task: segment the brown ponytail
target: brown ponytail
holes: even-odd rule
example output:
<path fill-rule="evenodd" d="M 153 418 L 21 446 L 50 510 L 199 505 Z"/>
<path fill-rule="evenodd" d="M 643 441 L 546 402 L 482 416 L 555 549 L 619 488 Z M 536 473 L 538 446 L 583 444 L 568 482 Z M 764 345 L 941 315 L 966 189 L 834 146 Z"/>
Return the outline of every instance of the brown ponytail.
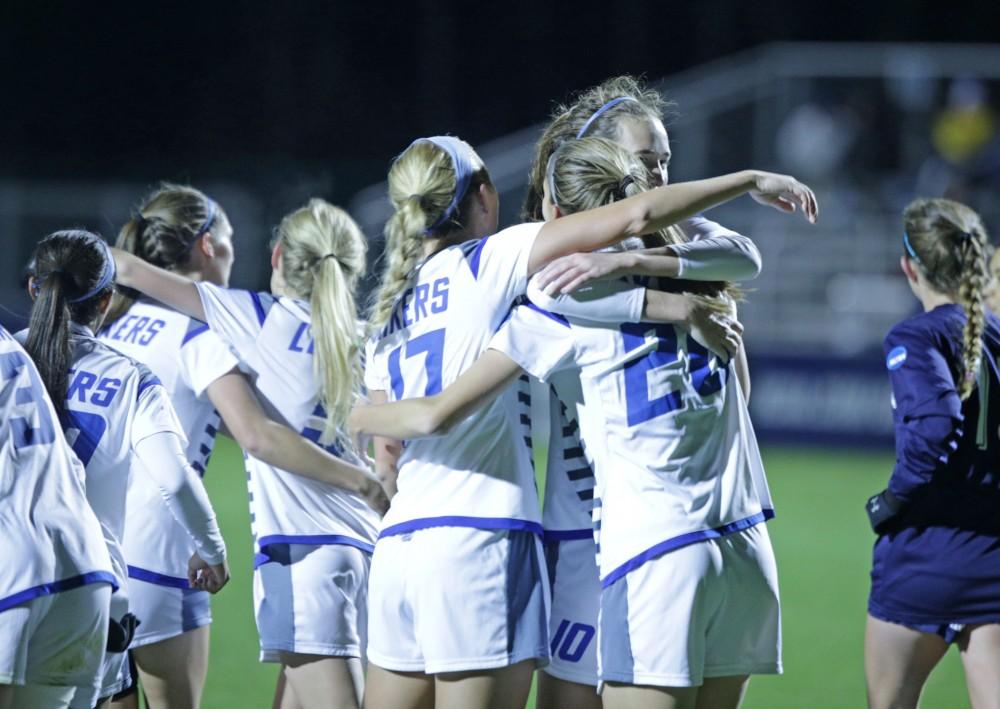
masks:
<path fill-rule="evenodd" d="M 35 272 L 31 285 L 35 299 L 31 312 L 28 337 L 25 348 L 35 362 L 42 380 L 60 416 L 64 414 L 71 358 L 70 323 L 75 322 L 88 326 L 93 325 L 99 316 L 101 297 L 113 292 L 113 261 L 109 264 L 110 254 L 97 235 L 81 230 L 55 232 L 41 241 L 34 254 Z"/>

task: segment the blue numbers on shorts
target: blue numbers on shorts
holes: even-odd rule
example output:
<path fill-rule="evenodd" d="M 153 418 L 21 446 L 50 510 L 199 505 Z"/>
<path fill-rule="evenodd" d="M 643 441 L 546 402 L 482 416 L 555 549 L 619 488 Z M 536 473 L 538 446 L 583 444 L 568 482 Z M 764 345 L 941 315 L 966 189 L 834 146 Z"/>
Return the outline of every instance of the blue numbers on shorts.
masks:
<path fill-rule="evenodd" d="M 627 323 L 620 326 L 625 352 L 630 352 L 644 345 L 646 341 L 646 334 L 652 330 L 657 340 L 657 348 L 640 358 L 628 362 L 624 368 L 627 421 L 629 426 L 635 426 L 682 407 L 681 391 L 670 391 L 658 397 L 650 399 L 647 373 L 652 369 L 676 362 L 677 358 L 677 337 L 674 326 L 665 324 Z"/>
<path fill-rule="evenodd" d="M 426 385 L 422 396 L 430 396 L 440 393 L 442 386 L 442 366 L 445 332 L 445 328 L 436 330 L 430 331 L 408 341 L 403 345 L 391 352 L 388 358 L 388 366 L 391 384 L 396 400 L 404 399 L 404 383 L 401 366 L 401 359 L 405 347 L 405 358 L 409 359 L 425 353 L 424 366 L 426 377 Z"/>
<path fill-rule="evenodd" d="M 12 417 L 9 422 L 14 449 L 50 443 L 55 440 L 55 429 L 45 399 L 45 389 L 28 357 L 19 351 L 0 353 L 0 372 L 4 381 L 16 378 L 21 370 L 26 369 L 30 385 L 14 390 L 15 405 L 35 404 L 34 409 L 38 417 L 38 426 L 34 428 L 26 417 Z"/>
<path fill-rule="evenodd" d="M 551 642 L 551 651 L 552 655 L 567 662 L 576 663 L 582 658 L 596 633 L 596 629 L 589 625 L 565 619 L 561 621 Z"/>
<path fill-rule="evenodd" d="M 107 428 L 107 422 L 103 417 L 97 414 L 79 411 L 67 411 L 67 420 L 66 431 L 69 438 L 70 431 L 76 431 L 77 434 L 72 444 L 73 451 L 84 465 L 88 465 Z"/>

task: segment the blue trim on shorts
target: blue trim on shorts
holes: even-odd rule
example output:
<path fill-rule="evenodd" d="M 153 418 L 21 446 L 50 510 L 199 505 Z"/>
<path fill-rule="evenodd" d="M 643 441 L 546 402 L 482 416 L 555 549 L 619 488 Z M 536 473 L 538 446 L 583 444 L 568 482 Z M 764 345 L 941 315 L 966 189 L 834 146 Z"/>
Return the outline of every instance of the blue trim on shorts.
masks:
<path fill-rule="evenodd" d="M 594 536 L 594 532 L 592 528 L 585 529 L 563 530 L 543 530 L 543 544 L 550 544 L 565 541 L 569 541 L 589 539 L 593 540 Z"/>
<path fill-rule="evenodd" d="M 668 539 L 655 545 L 629 560 L 612 571 L 601 581 L 602 589 L 607 588 L 630 572 L 638 568 L 648 561 L 661 555 L 698 542 L 719 538 L 742 531 L 773 518 L 774 514 L 774 509 L 765 509 L 759 513 L 715 528 L 687 533 Z"/>
<path fill-rule="evenodd" d="M 174 577 L 131 565 L 127 565 L 129 579 L 132 578 L 159 586 L 189 590 L 191 587 L 187 578 Z"/>
<path fill-rule="evenodd" d="M 113 574 L 105 571 L 95 571 L 32 587 L 11 595 L 0 600 L 0 612 L 25 603 L 36 598 L 43 596 L 71 590 L 87 585 L 98 583 L 106 583 L 111 585 L 113 591 L 119 590 L 119 586 Z"/>
<path fill-rule="evenodd" d="M 437 517 L 414 519 L 387 527 L 379 533 L 379 538 L 403 534 L 424 529 L 447 526 L 462 527 L 491 530 L 527 531 L 542 537 L 544 531 L 541 524 L 523 519 L 461 516 L 442 516 Z"/>
<path fill-rule="evenodd" d="M 276 560 L 267 548 L 274 545 L 287 544 L 314 545 L 340 545 L 349 546 L 371 555 L 374 551 L 374 544 L 344 535 L 332 534 L 330 535 L 268 535 L 258 539 L 259 553 L 255 554 L 252 568 L 256 569 L 265 564 Z"/>

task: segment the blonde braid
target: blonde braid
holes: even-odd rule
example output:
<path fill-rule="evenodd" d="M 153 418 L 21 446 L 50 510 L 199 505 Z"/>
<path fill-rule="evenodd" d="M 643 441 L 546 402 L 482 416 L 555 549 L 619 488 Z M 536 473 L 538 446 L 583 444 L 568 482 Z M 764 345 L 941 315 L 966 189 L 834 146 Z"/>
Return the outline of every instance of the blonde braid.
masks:
<path fill-rule="evenodd" d="M 962 358 L 957 388 L 962 400 L 966 400 L 974 390 L 982 356 L 982 337 L 985 326 L 984 291 L 989 278 L 986 257 L 988 239 L 978 213 L 965 205 L 950 199 L 917 199 L 905 208 L 903 217 L 906 240 L 914 252 L 907 255 L 911 262 L 922 273 L 932 288 L 957 300 L 965 312 L 966 320 L 962 340 Z"/>
<path fill-rule="evenodd" d="M 423 252 L 424 233 L 429 219 L 420 206 L 420 200 L 416 197 L 408 197 L 399 204 L 396 211 L 385 225 L 387 261 L 380 284 L 375 296 L 369 318 L 372 331 L 380 330 L 389 319 L 397 297 L 407 288 L 414 276 Z"/>
<path fill-rule="evenodd" d="M 432 235 L 428 236 L 427 229 L 444 215 L 456 191 L 457 183 L 455 168 L 449 154 L 428 140 L 417 140 L 397 157 L 388 174 L 389 198 L 396 210 L 385 225 L 386 245 L 384 256 L 386 263 L 380 286 L 375 294 L 369 316 L 371 332 L 376 333 L 388 322 L 397 299 L 415 278 L 424 253 L 426 238 L 445 239 L 452 235 L 461 233 L 468 203 L 480 185 L 492 185 L 489 175 L 478 156 L 470 149 L 479 168 L 472 174 L 465 197 L 460 204 L 456 214 L 439 226 L 434 227 Z"/>
<path fill-rule="evenodd" d="M 988 272 L 985 253 L 986 240 L 982 230 L 973 230 L 965 237 L 961 252 L 962 273 L 958 296 L 967 317 L 963 333 L 962 364 L 962 377 L 959 388 L 960 399 L 966 400 L 975 388 L 982 357 L 983 342 L 982 337 L 985 327 L 984 290 L 988 277 Z"/>

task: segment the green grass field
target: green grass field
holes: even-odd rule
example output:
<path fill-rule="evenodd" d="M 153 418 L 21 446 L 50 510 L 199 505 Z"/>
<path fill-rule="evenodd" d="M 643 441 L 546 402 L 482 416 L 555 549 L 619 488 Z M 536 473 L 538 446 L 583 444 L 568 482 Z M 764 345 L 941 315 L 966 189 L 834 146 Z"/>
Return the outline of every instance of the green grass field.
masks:
<path fill-rule="evenodd" d="M 778 516 L 768 524 L 779 564 L 784 626 L 784 676 L 752 679 L 745 709 L 850 709 L 864 706 L 862 643 L 872 537 L 862 508 L 865 498 L 885 483 L 893 459 L 885 455 L 809 450 L 769 449 L 764 456 Z M 209 677 L 203 705 L 208 709 L 220 707 L 270 707 L 277 668 L 259 663 L 251 596 L 251 551 L 245 477 L 238 448 L 221 438 L 206 479 L 230 550 L 232 582 L 213 602 L 214 623 Z M 953 650 L 933 675 L 921 706 L 925 709 L 962 709 L 969 706 L 959 657 Z"/>

